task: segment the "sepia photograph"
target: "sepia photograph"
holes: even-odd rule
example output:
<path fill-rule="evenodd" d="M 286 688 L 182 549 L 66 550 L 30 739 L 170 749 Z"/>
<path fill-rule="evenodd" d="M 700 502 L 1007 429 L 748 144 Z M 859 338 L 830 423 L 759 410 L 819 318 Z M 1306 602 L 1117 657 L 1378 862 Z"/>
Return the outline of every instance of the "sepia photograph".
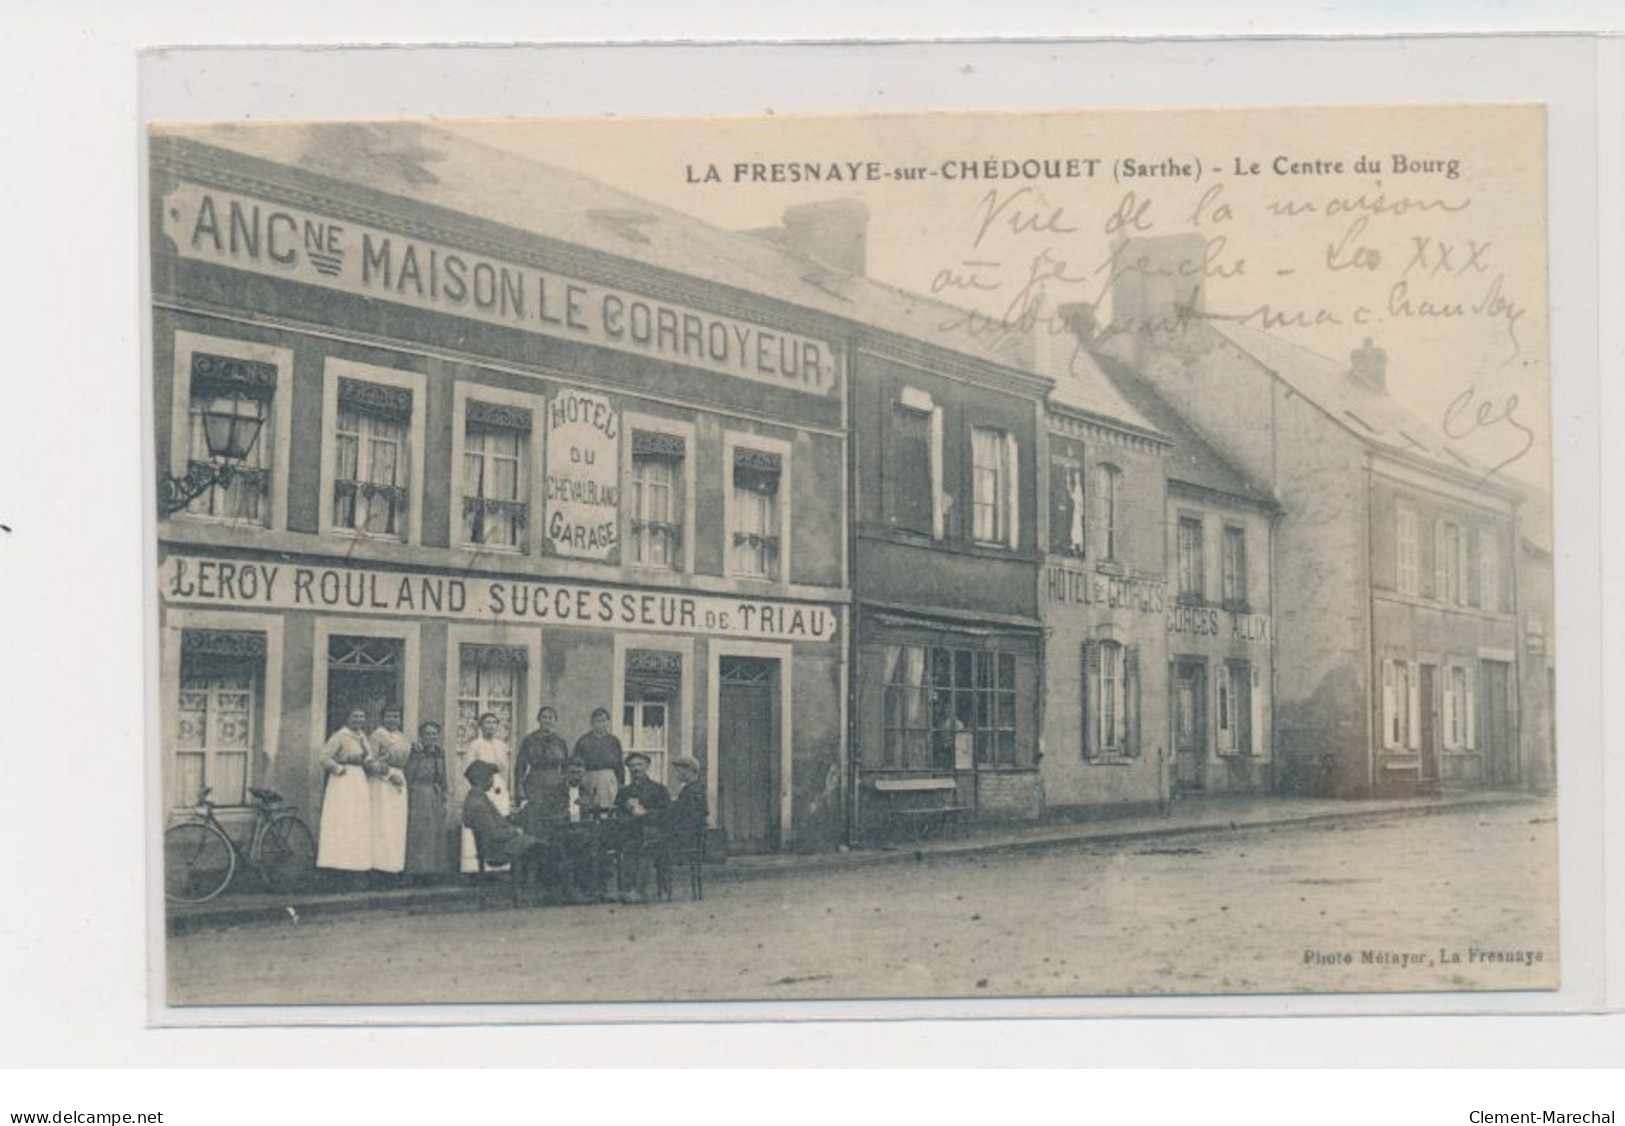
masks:
<path fill-rule="evenodd" d="M 1538 103 L 1322 107 L 153 124 L 144 135 L 157 674 L 149 841 L 161 861 L 163 1004 L 169 1007 L 654 1003 L 704 1002 L 1530 992 L 1560 988 L 1546 110 Z"/>

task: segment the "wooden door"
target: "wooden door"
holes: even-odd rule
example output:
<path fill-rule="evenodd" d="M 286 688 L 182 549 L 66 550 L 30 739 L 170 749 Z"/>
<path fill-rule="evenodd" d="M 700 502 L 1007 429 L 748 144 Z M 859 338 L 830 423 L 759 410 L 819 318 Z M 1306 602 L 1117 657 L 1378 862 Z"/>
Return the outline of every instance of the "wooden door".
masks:
<path fill-rule="evenodd" d="M 1423 663 L 1419 668 L 1418 687 L 1418 742 L 1420 758 L 1420 778 L 1425 781 L 1434 781 L 1438 779 L 1438 734 L 1439 728 L 1437 678 L 1436 665 Z"/>
<path fill-rule="evenodd" d="M 1484 758 L 1486 784 L 1494 788 L 1515 785 L 1517 772 L 1513 753 L 1514 745 L 1510 699 L 1510 665 L 1502 661 L 1483 660 L 1481 664 L 1480 714 L 1478 739 Z"/>
<path fill-rule="evenodd" d="M 1179 663 L 1176 667 L 1173 722 L 1175 737 L 1176 779 L 1181 790 L 1199 790 L 1205 787 L 1206 752 L 1205 671 L 1201 664 Z"/>
<path fill-rule="evenodd" d="M 726 657 L 721 663 L 718 729 L 718 824 L 726 834 L 730 851 L 761 852 L 776 850 L 779 843 L 779 766 L 780 742 L 775 704 L 778 662 Z"/>

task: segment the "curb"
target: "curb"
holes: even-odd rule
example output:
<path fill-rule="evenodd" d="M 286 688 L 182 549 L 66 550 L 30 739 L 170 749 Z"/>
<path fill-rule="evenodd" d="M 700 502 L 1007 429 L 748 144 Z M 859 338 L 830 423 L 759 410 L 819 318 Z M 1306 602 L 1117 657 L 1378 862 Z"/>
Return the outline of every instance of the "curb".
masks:
<path fill-rule="evenodd" d="M 1475 798 L 1373 809 L 1360 807 L 1251 820 L 1110 828 L 1110 821 L 1078 822 L 1076 833 L 1028 838 L 930 842 L 919 846 L 812 855 L 772 865 L 707 865 L 707 883 L 751 882 L 805 874 L 862 869 L 887 865 L 997 856 L 1035 855 L 1162 838 L 1204 836 L 1284 827 L 1291 828 L 1399 817 L 1406 818 L 1541 802 L 1541 795 L 1498 793 Z M 165 931 L 172 936 L 245 925 L 377 911 L 420 913 L 433 909 L 476 909 L 482 898 L 480 889 L 464 886 L 328 897 L 280 904 L 263 902 L 211 906 L 168 916 Z"/>

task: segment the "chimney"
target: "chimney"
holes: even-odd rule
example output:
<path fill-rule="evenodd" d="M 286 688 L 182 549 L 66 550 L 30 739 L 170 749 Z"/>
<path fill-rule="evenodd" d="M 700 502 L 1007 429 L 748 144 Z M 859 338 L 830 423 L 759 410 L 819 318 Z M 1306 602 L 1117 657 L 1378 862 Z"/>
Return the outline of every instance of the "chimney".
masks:
<path fill-rule="evenodd" d="M 1366 336 L 1362 346 L 1352 351 L 1350 355 L 1351 359 L 1350 376 L 1356 381 L 1381 394 L 1386 394 L 1386 363 L 1387 355 L 1384 349 L 1374 346 L 1372 338 Z"/>
<path fill-rule="evenodd" d="M 1065 303 L 1058 306 L 1056 310 L 1057 317 L 1076 338 L 1079 344 L 1086 348 L 1091 345 L 1098 327 L 1096 308 L 1092 303 Z"/>
<path fill-rule="evenodd" d="M 786 240 L 791 247 L 827 267 L 848 275 L 863 276 L 866 272 L 867 255 L 866 251 L 869 210 L 863 202 L 853 199 L 837 199 L 790 206 L 784 213 L 782 221 Z"/>
<path fill-rule="evenodd" d="M 1198 233 L 1127 239 L 1114 248 L 1114 269 L 1112 324 L 1119 331 L 1172 330 L 1193 313 L 1199 314 L 1205 309 L 1205 280 L 1207 239 Z"/>

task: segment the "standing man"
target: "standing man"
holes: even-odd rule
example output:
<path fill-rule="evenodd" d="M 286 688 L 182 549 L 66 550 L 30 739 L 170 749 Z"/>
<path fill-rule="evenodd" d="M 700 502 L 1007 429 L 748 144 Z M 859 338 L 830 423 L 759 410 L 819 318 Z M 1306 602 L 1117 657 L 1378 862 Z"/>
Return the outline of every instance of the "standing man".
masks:
<path fill-rule="evenodd" d="M 557 712 L 552 706 L 542 706 L 537 714 L 538 729 L 526 735 L 521 744 L 517 756 L 515 784 L 524 804 L 531 803 L 564 777 L 566 761 L 570 756 L 569 744 L 556 732 Z"/>
<path fill-rule="evenodd" d="M 591 713 L 591 730 L 578 739 L 573 753 L 582 759 L 585 769 L 583 783 L 588 801 L 593 809 L 604 810 L 614 807 L 618 792 L 625 779 L 624 753 L 619 739 L 609 731 L 610 717 L 607 709 L 600 707 Z"/>

